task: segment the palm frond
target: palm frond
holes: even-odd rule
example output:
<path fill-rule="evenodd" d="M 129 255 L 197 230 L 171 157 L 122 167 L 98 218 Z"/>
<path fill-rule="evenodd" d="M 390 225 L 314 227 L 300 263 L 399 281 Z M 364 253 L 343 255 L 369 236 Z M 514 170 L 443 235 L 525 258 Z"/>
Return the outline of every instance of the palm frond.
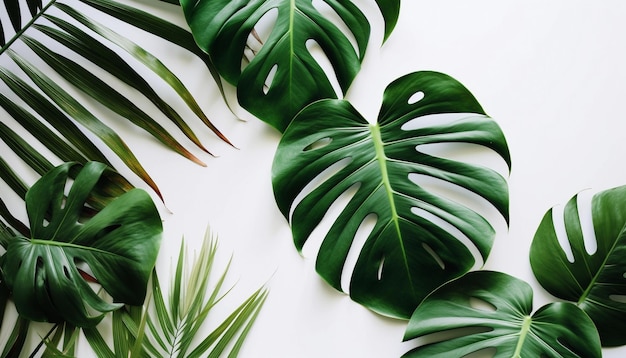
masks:
<path fill-rule="evenodd" d="M 223 287 L 229 266 L 228 264 L 213 286 L 209 288 L 217 247 L 216 239 L 207 231 L 202 247 L 190 267 L 186 265 L 187 255 L 184 242 L 181 246 L 167 301 L 164 297 L 156 271 L 153 275 L 151 295 L 142 316 L 137 314 L 137 307 L 120 309 L 113 316 L 113 334 L 114 350 L 107 346 L 101 334 L 95 329 L 85 330 L 85 337 L 99 357 L 128 356 L 132 358 L 145 357 L 218 357 L 227 351 L 229 357 L 236 357 L 267 296 L 267 290 L 261 287 L 242 303 L 204 338 L 194 345 L 201 328 L 206 329 L 208 315 L 219 301 L 223 299 L 230 290 L 223 291 Z"/>
<path fill-rule="evenodd" d="M 210 153 L 170 101 L 165 101 L 167 88 L 180 98 L 180 102 L 218 137 L 231 144 L 209 119 L 187 88 L 174 72 L 139 44 L 112 30 L 110 25 L 96 21 L 92 16 L 95 12 L 99 19 L 111 18 L 111 23 L 122 22 L 158 37 L 164 42 L 179 46 L 198 56 L 207 66 L 214 78 L 219 79 L 207 55 L 198 49 L 189 31 L 148 12 L 150 4 L 122 3 L 111 0 L 83 0 L 79 1 L 51 0 L 43 3 L 39 0 L 4 0 L 10 24 L 0 22 L 0 107 L 5 111 L 0 122 L 5 143 L 17 134 L 29 133 L 28 141 L 6 143 L 16 156 L 39 174 L 52 162 L 76 161 L 83 163 L 90 160 L 102 162 L 112 166 L 107 158 L 110 154 L 99 149 L 100 144 L 105 144 L 131 171 L 145 182 L 162 198 L 157 185 L 126 143 L 108 122 L 122 118 L 144 130 L 166 146 L 200 165 L 205 165 L 188 147 L 189 143 L 203 152 Z M 2 180 L 13 182 L 8 186 L 20 196 L 22 191 L 17 175 L 3 173 Z M 31 137 L 38 143 L 34 147 L 44 146 L 52 154 L 38 157 L 26 155 L 32 152 Z M 182 17 L 180 7 L 172 6 L 170 11 Z M 155 74 L 149 79 L 140 66 Z M 167 85 L 164 90 L 155 88 L 159 81 Z M 137 105 L 136 98 L 138 94 L 146 100 Z M 97 102 L 101 105 L 96 112 L 91 109 Z M 6 155 L 4 161 L 13 164 Z M 75 96 L 76 91 L 86 96 Z"/>

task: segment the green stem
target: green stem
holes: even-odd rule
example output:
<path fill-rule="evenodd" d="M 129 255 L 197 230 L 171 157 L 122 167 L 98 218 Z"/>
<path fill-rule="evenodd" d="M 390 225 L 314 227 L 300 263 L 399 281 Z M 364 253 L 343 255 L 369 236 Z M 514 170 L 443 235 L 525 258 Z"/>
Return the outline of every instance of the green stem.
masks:
<path fill-rule="evenodd" d="M 0 56 L 16 41 L 23 35 L 25 31 L 29 29 L 40 17 L 44 15 L 48 8 L 52 6 L 56 3 L 56 0 L 52 0 L 45 6 L 27 23 L 6 43 L 4 47 L 0 48 Z"/>
<path fill-rule="evenodd" d="M 530 316 L 526 316 L 523 321 L 520 334 L 515 351 L 512 357 L 513 358 L 521 358 L 521 353 L 523 345 L 527 335 L 530 330 L 532 319 Z"/>

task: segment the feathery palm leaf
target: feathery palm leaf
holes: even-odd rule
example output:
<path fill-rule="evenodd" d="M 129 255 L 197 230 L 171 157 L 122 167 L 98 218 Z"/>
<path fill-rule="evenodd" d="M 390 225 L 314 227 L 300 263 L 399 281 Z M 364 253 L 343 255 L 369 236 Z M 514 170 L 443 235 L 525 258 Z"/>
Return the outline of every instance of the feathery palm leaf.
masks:
<path fill-rule="evenodd" d="M 231 143 L 211 122 L 182 82 L 155 56 L 134 42 L 94 19 L 92 14 L 96 13 L 99 19 L 111 18 L 111 23 L 123 22 L 159 37 L 165 42 L 177 45 L 199 56 L 214 76 L 218 78 L 207 55 L 197 48 L 189 31 L 139 8 L 137 4 L 119 3 L 112 0 L 88 0 L 74 1 L 52 0 L 13 0 L 4 2 L 10 24 L 0 22 L 0 106 L 6 113 L 0 122 L 0 139 L 6 143 L 17 157 L 40 174 L 53 166 L 34 150 L 27 140 L 18 141 L 12 140 L 25 132 L 60 160 L 84 163 L 91 160 L 111 165 L 107 157 L 98 147 L 98 141 L 104 143 L 127 166 L 161 196 L 158 187 L 120 135 L 102 117 L 116 116 L 124 118 L 146 131 L 168 147 L 200 165 L 205 165 L 181 141 L 187 141 L 202 151 L 208 152 L 182 116 L 154 89 L 154 85 L 135 68 L 144 67 L 151 71 L 180 97 L 180 101 L 221 139 Z M 2 178 L 19 196 L 23 196 L 24 180 L 7 165 L 8 170 L 1 171 Z M 163 119 L 169 119 L 186 138 L 179 139 L 169 132 Z M 98 103 L 105 109 L 102 115 L 95 113 L 92 103 Z M 161 113 L 153 118 L 148 109 L 154 106 Z M 145 98 L 144 104 L 136 105 L 137 94 Z M 124 191 L 131 186 L 126 180 L 120 183 Z M 2 162 L 12 163 L 13 158 L 3 157 Z M 172 7 L 172 11 L 180 12 L 180 8 Z M 21 22 L 22 18 L 30 18 L 29 22 Z M 84 130 L 90 131 L 91 135 L 83 134 Z M 131 56 L 122 57 L 124 51 Z"/>
<path fill-rule="evenodd" d="M 197 256 L 190 267 L 186 266 L 187 256 L 184 243 L 181 247 L 169 294 L 166 301 L 156 272 L 152 277 L 152 292 L 142 316 L 140 307 L 126 307 L 115 312 L 112 319 L 113 350 L 109 347 L 100 332 L 96 328 L 84 329 L 85 337 L 98 357 L 218 357 L 227 351 L 229 357 L 236 357 L 267 296 L 267 290 L 263 288 L 256 291 L 240 305 L 200 342 L 195 344 L 200 328 L 204 326 L 209 314 L 215 306 L 230 291 L 222 292 L 228 268 L 221 274 L 213 287 L 209 288 L 209 282 L 212 275 L 217 246 L 216 240 L 207 232 L 204 242 Z M 230 343 L 231 348 L 226 350 Z"/>

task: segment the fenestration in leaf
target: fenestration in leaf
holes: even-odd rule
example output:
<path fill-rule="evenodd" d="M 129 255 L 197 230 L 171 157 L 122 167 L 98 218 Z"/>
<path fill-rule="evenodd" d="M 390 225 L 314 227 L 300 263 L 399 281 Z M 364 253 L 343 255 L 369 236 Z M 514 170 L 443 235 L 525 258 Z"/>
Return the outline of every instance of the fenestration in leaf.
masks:
<path fill-rule="evenodd" d="M 581 357 L 590 358 L 601 357 L 601 349 L 598 335 L 593 323 L 585 313 L 573 304 L 560 302 L 548 304 L 532 314 L 532 303 L 533 293 L 531 287 L 523 281 L 499 272 L 480 271 L 469 273 L 463 277 L 439 288 L 416 309 L 408 325 L 404 340 L 426 336 L 431 334 L 456 330 L 457 334 L 451 338 L 420 346 L 404 355 L 403 358 L 438 358 L 461 357 L 484 350 L 495 350 L 495 354 L 488 356 L 496 358 L 547 357 L 555 358 L 564 357 Z"/>
<path fill-rule="evenodd" d="M 225 80 L 237 87 L 239 101 L 242 107 L 282 132 L 296 113 L 313 101 L 326 98 L 337 98 L 337 94 L 325 72 L 307 48 L 307 43 L 312 40 L 318 44 L 332 65 L 334 73 L 342 91 L 346 92 L 360 68 L 370 34 L 369 22 L 355 4 L 345 0 L 323 0 L 340 17 L 355 39 L 357 49 L 338 26 L 328 19 L 313 5 L 312 0 L 182 0 L 181 3 L 188 23 L 199 46 L 211 56 L 218 71 Z M 248 39 L 260 20 L 272 9 L 277 9 L 277 19 L 268 38 L 247 66 L 242 70 L 242 63 Z M 388 18 L 394 19 L 392 6 L 394 1 L 379 1 L 379 5 Z M 276 70 L 271 83 L 265 83 L 275 66 Z"/>
<path fill-rule="evenodd" d="M 376 222 L 360 253 L 351 278 L 349 293 L 354 300 L 381 314 L 407 319 L 420 301 L 436 287 L 467 272 L 476 261 L 469 247 L 439 222 L 452 226 L 467 238 L 486 261 L 496 233 L 492 225 L 474 210 L 429 190 L 410 179 L 409 175 L 418 174 L 444 181 L 465 189 L 485 199 L 508 221 L 508 189 L 505 179 L 494 170 L 485 167 L 430 155 L 419 150 L 421 145 L 437 143 L 466 143 L 479 145 L 492 150 L 510 167 L 510 157 L 504 136 L 497 124 L 485 115 L 480 105 L 466 88 L 449 76 L 434 72 L 415 72 L 395 81 L 386 89 L 377 124 L 370 124 L 345 100 L 322 100 L 312 104 L 299 113 L 284 133 L 273 162 L 273 184 L 275 199 L 282 213 L 291 224 L 295 245 L 300 250 L 336 200 L 349 190 L 356 188 L 356 192 L 324 237 L 316 263 L 318 273 L 335 288 L 341 291 L 341 279 L 347 257 L 359 228 L 367 217 L 376 216 Z M 404 129 L 405 123 L 428 115 L 457 112 L 464 114 L 457 121 L 428 124 L 415 129 Z M 331 176 L 303 196 L 302 201 L 294 202 L 308 185 L 336 163 L 346 163 Z M 424 97 L 415 103 L 409 100 L 420 91 Z"/>
<path fill-rule="evenodd" d="M 574 302 L 589 315 L 597 326 L 603 346 L 616 346 L 626 344 L 626 303 L 623 299 L 626 295 L 626 185 L 601 192 L 594 195 L 591 202 L 591 214 L 597 247 L 596 252 L 589 253 L 586 248 L 580 217 L 589 213 L 579 213 L 578 194 L 565 205 L 563 217 L 567 239 L 573 255 L 573 262 L 568 258 L 558 239 L 551 209 L 547 212 L 539 226 L 532 243 L 530 253 L 530 261 L 534 274 L 541 285 L 552 294 L 560 298 Z"/>
<path fill-rule="evenodd" d="M 162 230 L 160 217 L 149 195 L 140 189 L 133 189 L 113 200 L 92 218 L 86 219 L 82 216 L 87 199 L 98 183 L 107 167 L 101 163 L 89 162 L 81 169 L 66 196 L 64 193 L 70 170 L 79 164 L 69 163 L 57 167 L 45 175 L 30 188 L 26 195 L 26 206 L 32 237 L 15 237 L 9 241 L 2 266 L 3 278 L 10 290 L 17 309 L 20 315 L 31 320 L 56 322 L 65 321 L 80 327 L 89 327 L 98 323 L 104 313 L 118 308 L 121 304 L 142 305 L 147 289 L 147 283 L 155 263 L 159 248 Z M 115 303 L 109 303 L 99 297 L 82 277 L 78 266 L 81 262 L 86 264 L 104 290 L 112 296 Z"/>

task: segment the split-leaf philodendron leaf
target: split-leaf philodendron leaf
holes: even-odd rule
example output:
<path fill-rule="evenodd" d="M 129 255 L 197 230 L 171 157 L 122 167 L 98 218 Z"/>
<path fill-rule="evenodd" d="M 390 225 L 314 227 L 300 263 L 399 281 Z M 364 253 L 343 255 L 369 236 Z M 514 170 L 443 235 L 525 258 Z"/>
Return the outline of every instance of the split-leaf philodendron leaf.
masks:
<path fill-rule="evenodd" d="M 149 195 L 140 189 L 133 189 L 113 200 L 99 212 L 89 219 L 83 217 L 85 204 L 107 167 L 103 164 L 89 161 L 77 175 L 68 192 L 65 192 L 70 170 L 79 164 L 69 163 L 56 167 L 35 183 L 26 194 L 26 208 L 30 224 L 31 238 L 16 236 L 9 241 L 2 266 L 3 279 L 11 291 L 13 299 L 20 315 L 31 320 L 56 322 L 65 321 L 81 327 L 92 326 L 99 322 L 104 313 L 118 308 L 121 304 L 142 305 L 146 294 L 147 283 L 155 263 L 159 248 L 162 229 L 160 217 Z M 88 268 L 96 280 L 113 299 L 115 303 L 109 303 L 98 296 L 83 277 L 81 271 Z"/>
<path fill-rule="evenodd" d="M 591 203 L 591 215 L 597 248 L 590 254 L 586 246 L 580 217 L 589 213 L 579 213 L 578 195 L 574 196 L 564 207 L 563 218 L 567 245 L 571 248 L 572 258 L 568 257 L 559 241 L 555 227 L 552 208 L 547 212 L 537 230 L 531 246 L 530 260 L 533 271 L 540 284 L 552 294 L 560 298 L 574 302 L 587 313 L 596 324 L 604 346 L 626 345 L 626 336 L 623 332 L 626 328 L 626 277 L 626 185 L 594 194 Z"/>
<path fill-rule="evenodd" d="M 416 309 L 410 321 L 405 334 L 405 340 L 452 330 L 457 333 L 453 338 L 423 345 L 405 354 L 403 358 L 416 358 L 420 357 L 435 358 L 463 357 L 472 353 L 486 350 L 490 352 L 495 350 L 494 358 L 544 357 L 583 357 L 588 358 L 601 357 L 601 349 L 598 334 L 593 323 L 585 313 L 573 304 L 560 302 L 548 304 L 532 314 L 532 287 L 523 281 L 499 272 L 480 271 L 469 273 L 463 277 L 439 288 Z"/>
<path fill-rule="evenodd" d="M 368 20 L 355 4 L 346 0 L 322 0 L 342 20 L 351 34 L 347 35 L 317 7 L 312 0 L 182 0 L 181 5 L 196 41 L 211 57 L 218 71 L 225 80 L 237 87 L 239 101 L 242 107 L 282 132 L 297 112 L 314 101 L 325 98 L 338 98 L 331 81 L 309 49 L 313 42 L 317 43 L 330 62 L 341 91 L 346 92 L 360 68 L 370 35 L 370 28 Z M 242 66 L 249 37 L 254 34 L 260 20 L 272 10 L 277 11 L 276 20 L 267 39 L 242 71 Z M 397 19 L 400 0 L 376 0 L 386 20 L 386 37 L 390 32 Z M 354 38 L 355 43 L 351 44 L 350 37 Z"/>
<path fill-rule="evenodd" d="M 449 76 L 434 72 L 417 72 L 400 78 L 387 87 L 377 123 L 369 123 L 347 101 L 326 99 L 313 103 L 298 114 L 285 132 L 278 147 L 273 166 L 273 185 L 276 202 L 284 216 L 290 221 L 295 245 L 300 250 L 331 207 L 343 194 L 355 188 L 356 192 L 327 233 L 319 251 L 316 266 L 321 276 L 337 289 L 341 290 L 341 278 L 345 263 L 357 232 L 366 219 L 374 214 L 376 222 L 360 253 L 352 274 L 349 292 L 353 299 L 375 311 L 390 316 L 408 318 L 420 301 L 436 287 L 467 272 L 477 262 L 469 247 L 473 245 L 483 260 L 488 257 L 496 231 L 485 217 L 468 207 L 429 190 L 412 179 L 412 175 L 422 175 L 460 187 L 485 199 L 508 221 L 508 189 L 505 179 L 494 170 L 481 166 L 426 154 L 420 146 L 429 144 L 468 143 L 488 148 L 499 155 L 510 168 L 510 157 L 504 136 L 496 122 L 486 116 L 477 101 L 465 87 Z M 432 122 L 427 115 L 459 112 L 463 115 L 453 122 Z M 341 168 L 309 192 L 304 190 L 330 168 L 339 164 Z M 462 240 L 450 231 L 448 224 L 467 238 Z M 405 126 L 409 121 L 419 126 L 413 130 Z M 414 103 L 414 94 L 424 94 L 422 99 Z"/>

